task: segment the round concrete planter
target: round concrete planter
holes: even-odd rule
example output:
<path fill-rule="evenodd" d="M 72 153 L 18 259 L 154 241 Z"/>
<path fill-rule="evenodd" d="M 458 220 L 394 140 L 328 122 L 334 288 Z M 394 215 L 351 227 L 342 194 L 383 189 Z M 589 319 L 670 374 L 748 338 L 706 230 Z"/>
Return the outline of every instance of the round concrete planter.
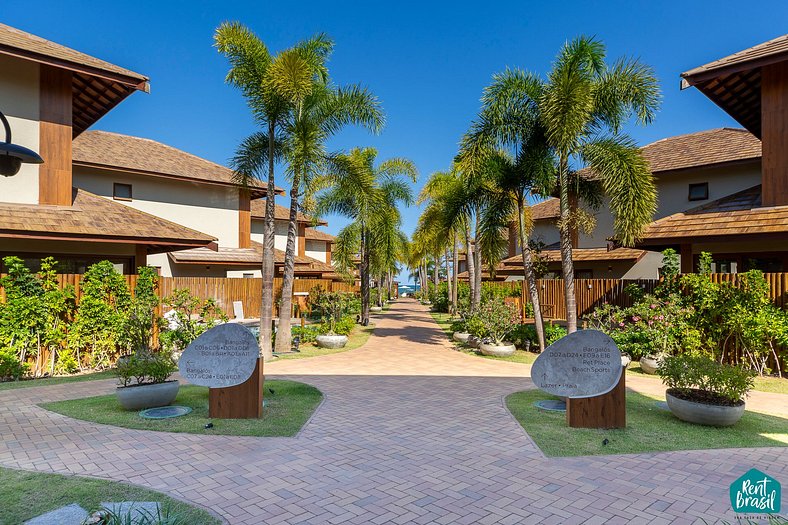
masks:
<path fill-rule="evenodd" d="M 497 345 L 493 343 L 481 343 L 479 347 L 482 354 L 490 356 L 504 357 L 513 355 L 515 353 L 516 349 L 515 345 L 509 344 Z"/>
<path fill-rule="evenodd" d="M 348 337 L 344 335 L 318 335 L 316 338 L 317 345 L 322 348 L 327 348 L 331 349 L 342 348 L 347 344 Z"/>
<path fill-rule="evenodd" d="M 176 380 L 160 383 L 129 386 L 116 388 L 116 395 L 119 402 L 125 410 L 139 410 L 150 408 L 166 406 L 172 403 L 175 399 L 179 390 L 179 382 Z"/>
<path fill-rule="evenodd" d="M 470 336 L 470 334 L 466 332 L 458 332 L 453 332 L 452 339 L 455 341 L 462 343 L 467 343 Z"/>
<path fill-rule="evenodd" d="M 684 421 L 697 424 L 711 426 L 730 426 L 736 423 L 743 415 L 745 408 L 745 404 L 734 406 L 711 405 L 682 399 L 674 396 L 668 391 L 666 394 L 667 405 L 674 416 Z"/>
<path fill-rule="evenodd" d="M 479 348 L 481 341 L 478 337 L 471 335 L 470 335 L 466 341 L 466 345 L 472 348 Z"/>
<path fill-rule="evenodd" d="M 659 366 L 659 361 L 655 357 L 649 356 L 644 356 L 639 361 L 641 369 L 644 373 L 653 375 L 657 373 L 657 370 Z"/>
<path fill-rule="evenodd" d="M 378 313 L 383 311 L 382 307 L 377 306 L 374 306 L 370 307 L 370 312 Z"/>

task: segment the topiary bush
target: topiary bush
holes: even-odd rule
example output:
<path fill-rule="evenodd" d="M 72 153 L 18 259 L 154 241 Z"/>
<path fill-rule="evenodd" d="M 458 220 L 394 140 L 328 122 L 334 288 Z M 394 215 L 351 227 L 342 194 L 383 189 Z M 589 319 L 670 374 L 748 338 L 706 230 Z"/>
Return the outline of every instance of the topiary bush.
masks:
<path fill-rule="evenodd" d="M 755 372 L 741 366 L 719 363 L 709 357 L 684 354 L 682 355 L 665 357 L 657 371 L 663 382 L 668 388 L 670 393 L 684 399 L 711 404 L 715 404 L 733 406 L 742 404 L 744 398 L 754 386 L 754 380 Z"/>

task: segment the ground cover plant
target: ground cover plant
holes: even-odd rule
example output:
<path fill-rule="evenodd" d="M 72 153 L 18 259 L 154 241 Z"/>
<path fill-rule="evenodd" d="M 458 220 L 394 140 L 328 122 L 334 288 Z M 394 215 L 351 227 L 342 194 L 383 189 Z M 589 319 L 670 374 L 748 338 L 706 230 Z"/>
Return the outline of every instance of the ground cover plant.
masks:
<path fill-rule="evenodd" d="M 158 420 L 143 419 L 137 411 L 127 411 L 121 408 L 114 394 L 47 403 L 40 405 L 46 409 L 77 419 L 126 428 L 198 434 L 217 434 L 247 436 L 284 437 L 296 435 L 312 414 L 323 398 L 319 390 L 307 384 L 282 380 L 266 380 L 264 396 L 266 403 L 261 419 L 211 419 L 208 415 L 208 388 L 191 385 L 182 385 L 173 405 L 192 407 L 192 413 L 177 418 Z M 211 428 L 204 428 L 207 423 L 214 424 Z"/>
<path fill-rule="evenodd" d="M 89 511 L 97 510 L 103 501 L 157 501 L 173 516 L 177 516 L 181 523 L 191 523 L 203 525 L 218 525 L 223 522 L 204 510 L 167 496 L 159 492 L 123 483 L 93 478 L 14 470 L 0 467 L 0 499 L 3 503 L 0 515 L 0 522 L 7 524 L 18 524 L 42 514 L 69 504 L 76 503 Z"/>
<path fill-rule="evenodd" d="M 735 426 L 722 428 L 702 426 L 684 422 L 674 417 L 671 412 L 656 406 L 659 399 L 631 391 L 627 391 L 627 428 L 609 430 L 567 428 L 565 413 L 540 410 L 533 405 L 536 401 L 557 398 L 538 390 L 529 390 L 512 394 L 506 398 L 507 407 L 537 445 L 548 456 L 571 456 L 639 453 L 680 450 L 693 450 L 719 448 L 788 447 L 788 419 L 781 417 L 747 411 Z"/>

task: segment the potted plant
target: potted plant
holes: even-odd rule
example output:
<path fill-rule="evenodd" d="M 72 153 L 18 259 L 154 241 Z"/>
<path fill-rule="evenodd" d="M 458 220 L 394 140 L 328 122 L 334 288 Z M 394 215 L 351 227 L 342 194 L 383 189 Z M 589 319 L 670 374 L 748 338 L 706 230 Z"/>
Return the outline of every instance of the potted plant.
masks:
<path fill-rule="evenodd" d="M 481 342 L 487 335 L 485 326 L 476 314 L 471 314 L 466 319 L 466 331 L 470 334 L 466 341 L 466 345 L 472 348 L 479 348 Z"/>
<path fill-rule="evenodd" d="M 683 354 L 664 358 L 657 372 L 667 387 L 666 396 L 667 404 L 672 413 L 681 420 L 702 425 L 719 426 L 729 426 L 735 424 L 743 415 L 745 408 L 745 398 L 754 385 L 754 372 L 743 367 L 724 364 L 707 357 Z"/>
<path fill-rule="evenodd" d="M 452 340 L 462 343 L 467 343 L 468 339 L 471 335 L 467 330 L 465 317 L 455 321 L 451 324 L 452 336 Z"/>
<path fill-rule="evenodd" d="M 352 318 L 345 316 L 346 312 L 350 303 L 349 294 L 341 292 L 321 292 L 317 298 L 317 306 L 322 312 L 323 318 L 320 328 L 320 334 L 316 338 L 316 342 L 319 347 L 326 348 L 343 348 L 347 343 L 348 339 L 347 335 L 352 329 L 354 325 Z"/>
<path fill-rule="evenodd" d="M 158 352 L 145 353 L 140 352 L 119 359 L 115 371 L 121 385 L 116 390 L 117 399 L 123 408 L 127 410 L 138 410 L 169 405 L 174 401 L 179 390 L 179 382 L 175 380 L 168 380 L 177 367 L 170 351 L 163 350 Z"/>
<path fill-rule="evenodd" d="M 486 332 L 487 338 L 482 341 L 478 349 L 485 355 L 503 357 L 513 355 L 516 349 L 515 345 L 504 340 L 520 322 L 520 315 L 518 309 L 515 305 L 495 299 L 491 299 L 482 305 L 476 315 Z"/>

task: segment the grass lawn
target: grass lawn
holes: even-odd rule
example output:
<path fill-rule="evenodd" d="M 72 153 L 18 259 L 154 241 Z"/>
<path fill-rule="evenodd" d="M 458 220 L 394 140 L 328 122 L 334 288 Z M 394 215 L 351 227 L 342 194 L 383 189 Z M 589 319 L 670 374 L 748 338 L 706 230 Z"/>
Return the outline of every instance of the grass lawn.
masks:
<path fill-rule="evenodd" d="M 538 390 L 516 392 L 507 397 L 506 402 L 510 411 L 540 448 L 548 456 L 572 456 L 640 453 L 647 452 L 720 448 L 788 447 L 788 419 L 747 411 L 737 424 L 727 428 L 707 427 L 684 422 L 674 417 L 671 413 L 656 406 L 657 399 L 627 390 L 627 428 L 610 430 L 588 429 L 576 429 L 567 427 L 564 413 L 542 411 L 534 406 L 534 401 L 557 398 Z M 604 439 L 610 440 L 606 447 L 602 443 Z"/>
<path fill-rule="evenodd" d="M 0 382 L 0 391 L 13 389 L 53 385 L 76 382 L 106 379 L 110 379 L 114 377 L 113 371 L 108 371 L 84 373 L 67 376 L 60 376 L 47 378 L 33 379 L 26 379 L 18 381 Z"/>
<path fill-rule="evenodd" d="M 321 348 L 312 343 L 306 343 L 300 346 L 298 353 L 278 355 L 276 359 L 296 359 L 313 357 L 338 353 L 358 348 L 362 346 L 367 342 L 375 327 L 374 323 L 364 327 L 356 325 L 349 335 L 347 344 L 342 348 L 333 349 Z"/>
<path fill-rule="evenodd" d="M 77 503 L 90 512 L 97 510 L 103 501 L 156 501 L 162 503 L 162 508 L 182 518 L 182 523 L 190 523 L 212 525 L 219 525 L 221 521 L 202 509 L 194 507 L 158 492 L 122 483 L 98 479 L 54 474 L 25 472 L 0 467 L 0 499 L 2 506 L 0 513 L 0 524 L 18 524 L 39 515 L 66 505 Z"/>
<path fill-rule="evenodd" d="M 211 419 L 208 415 L 208 388 L 191 385 L 182 385 L 174 404 L 193 408 L 190 414 L 173 419 L 153 420 L 140 418 L 137 411 L 126 411 L 121 408 L 114 394 L 63 401 L 52 402 L 39 405 L 44 408 L 77 419 L 134 429 L 201 434 L 216 434 L 246 436 L 286 437 L 295 435 L 307 421 L 323 398 L 321 392 L 312 386 L 297 382 L 281 380 L 266 380 L 264 385 L 266 404 L 262 419 Z M 208 430 L 203 427 L 210 421 L 214 426 Z"/>
<path fill-rule="evenodd" d="M 764 377 L 756 376 L 755 378 L 753 390 L 765 392 L 784 394 L 788 394 L 788 378 L 768 377 Z M 632 362 L 627 369 L 627 372 L 642 377 L 648 377 L 656 380 L 660 380 L 658 376 L 644 373 L 637 362 Z"/>

